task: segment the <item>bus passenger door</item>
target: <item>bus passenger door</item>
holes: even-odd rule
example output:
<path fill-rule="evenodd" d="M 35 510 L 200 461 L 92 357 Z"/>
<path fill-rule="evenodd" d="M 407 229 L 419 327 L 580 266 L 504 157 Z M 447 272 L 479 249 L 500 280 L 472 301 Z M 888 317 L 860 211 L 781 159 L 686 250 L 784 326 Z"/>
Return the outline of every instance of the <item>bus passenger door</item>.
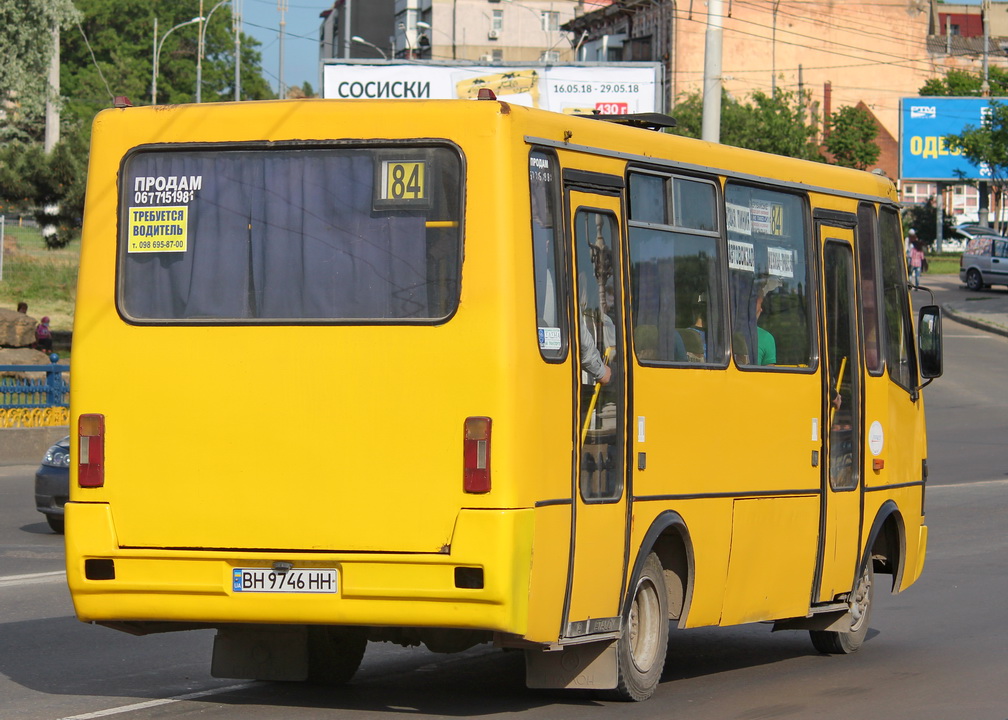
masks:
<path fill-rule="evenodd" d="M 576 394 L 574 425 L 576 449 L 573 483 L 572 560 L 569 570 L 563 632 L 565 638 L 610 635 L 618 631 L 626 563 L 627 507 L 625 445 L 626 385 L 623 331 L 623 312 L 620 221 L 620 194 L 597 194 L 568 189 L 567 198 L 572 253 L 571 257 L 574 324 L 577 342 L 575 390 Z M 604 372 L 608 368 L 607 383 L 596 380 Z M 622 184 L 622 179 L 603 176 Z"/>
<path fill-rule="evenodd" d="M 858 339 L 852 228 L 820 225 L 819 233 L 822 245 L 824 344 L 822 356 L 823 400 L 822 437 L 822 504 L 819 546 L 819 576 L 812 601 L 827 602 L 852 589 L 859 559 L 862 503 L 861 456 L 862 395 L 861 388 L 862 371 Z"/>

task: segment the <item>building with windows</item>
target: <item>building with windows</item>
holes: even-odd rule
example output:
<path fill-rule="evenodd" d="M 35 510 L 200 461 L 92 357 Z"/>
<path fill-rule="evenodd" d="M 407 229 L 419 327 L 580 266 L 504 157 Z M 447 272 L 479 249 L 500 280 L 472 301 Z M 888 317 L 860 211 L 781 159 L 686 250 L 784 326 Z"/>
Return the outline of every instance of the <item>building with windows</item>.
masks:
<path fill-rule="evenodd" d="M 394 0 L 369 0 L 365 3 L 360 0 L 334 0 L 332 7 L 321 12 L 320 39 L 320 62 L 335 58 L 356 59 L 389 59 L 393 51 L 393 40 Z"/>
<path fill-rule="evenodd" d="M 846 105 L 865 107 L 877 119 L 882 155 L 877 166 L 892 178 L 898 176 L 899 99 L 917 94 L 926 81 L 955 68 L 979 72 L 983 62 L 983 21 L 980 4 L 911 0 L 882 4 L 866 0 L 724 0 L 722 76 L 723 89 L 739 99 L 760 91 L 770 94 L 779 91 L 808 93 L 810 120 L 823 128 L 831 111 Z M 702 90 L 708 4 L 667 0 L 373 0 L 336 0 L 331 11 L 323 12 L 322 57 L 459 61 L 478 63 L 661 62 L 665 69 L 665 107 L 672 115 L 677 97 Z M 1008 68 L 1008 0 L 990 2 L 988 63 Z M 960 192 L 950 191 L 948 209 L 967 216 L 975 209 L 976 188 L 963 186 Z M 914 182 L 905 199 L 915 201 L 926 186 L 937 193 L 933 184 Z M 349 13 L 350 32 L 338 30 Z M 357 25 L 373 15 L 377 19 L 367 28 Z"/>
<path fill-rule="evenodd" d="M 560 27 L 573 18 L 581 3 L 577 0 L 395 0 L 394 55 L 398 58 L 442 60 L 465 60 L 475 62 L 569 62 L 573 57 L 573 48 L 568 34 Z"/>

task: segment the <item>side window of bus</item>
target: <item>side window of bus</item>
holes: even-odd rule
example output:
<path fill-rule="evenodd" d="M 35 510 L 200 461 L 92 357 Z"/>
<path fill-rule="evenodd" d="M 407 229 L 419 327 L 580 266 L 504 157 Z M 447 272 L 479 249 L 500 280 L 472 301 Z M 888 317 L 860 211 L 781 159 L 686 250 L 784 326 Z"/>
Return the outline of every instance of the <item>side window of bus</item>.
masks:
<path fill-rule="evenodd" d="M 909 391 L 915 384 L 916 372 L 910 316 L 902 235 L 900 221 L 896 211 L 891 208 L 882 208 L 879 221 L 884 307 L 885 343 L 885 357 L 891 380 Z"/>
<path fill-rule="evenodd" d="M 629 179 L 629 238 L 631 265 L 632 316 L 634 345 L 638 360 L 645 364 L 668 363 L 724 365 L 726 361 L 726 319 L 723 303 L 716 186 L 713 182 L 640 171 L 631 173 Z"/>
<path fill-rule="evenodd" d="M 807 214 L 802 196 L 728 182 L 725 193 L 733 356 L 737 365 L 752 368 L 768 367 L 809 368 L 812 362 L 813 352 L 812 314 L 810 310 Z"/>
<path fill-rule="evenodd" d="M 533 253 L 538 344 L 541 355 L 547 360 L 561 360 L 566 357 L 567 349 L 566 315 L 560 300 L 564 274 L 560 270 L 562 228 L 560 227 L 558 174 L 556 157 L 551 153 L 540 150 L 532 150 L 529 156 L 529 172 Z"/>
<path fill-rule="evenodd" d="M 875 209 L 873 205 L 862 203 L 858 210 L 857 244 L 858 252 L 862 321 L 864 332 L 865 358 L 867 371 L 875 375 L 880 374 L 883 369 L 881 347 L 881 321 L 879 316 L 878 255 L 878 242 Z"/>

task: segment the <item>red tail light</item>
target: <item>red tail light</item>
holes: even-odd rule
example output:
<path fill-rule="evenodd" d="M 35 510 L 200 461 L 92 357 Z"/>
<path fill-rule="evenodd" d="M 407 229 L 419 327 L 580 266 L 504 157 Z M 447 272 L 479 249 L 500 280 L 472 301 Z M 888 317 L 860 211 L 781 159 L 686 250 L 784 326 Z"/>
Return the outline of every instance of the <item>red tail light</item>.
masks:
<path fill-rule="evenodd" d="M 491 432 L 492 420 L 487 417 L 470 417 L 465 420 L 464 443 L 464 479 L 463 488 L 466 493 L 488 493 L 491 488 L 490 463 L 491 455 Z"/>
<path fill-rule="evenodd" d="M 78 426 L 79 432 L 78 483 L 80 487 L 102 487 L 104 483 L 104 416 L 100 414 L 84 414 L 79 417 Z"/>

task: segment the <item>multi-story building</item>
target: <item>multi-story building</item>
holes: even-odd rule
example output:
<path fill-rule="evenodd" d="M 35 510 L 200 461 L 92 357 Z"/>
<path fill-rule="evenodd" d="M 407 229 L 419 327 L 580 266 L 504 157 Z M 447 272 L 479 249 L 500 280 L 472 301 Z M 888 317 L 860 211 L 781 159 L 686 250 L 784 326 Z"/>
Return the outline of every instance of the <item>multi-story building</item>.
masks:
<path fill-rule="evenodd" d="M 574 57 L 570 34 L 560 29 L 562 25 L 572 19 L 581 2 L 576 0 L 395 0 L 395 56 L 403 58 L 484 62 L 568 62 Z"/>
<path fill-rule="evenodd" d="M 390 58 L 393 51 L 393 33 L 395 0 L 334 0 L 332 7 L 321 12 L 319 56 L 321 62 L 332 59 L 361 59 Z"/>
<path fill-rule="evenodd" d="M 874 115 L 880 127 L 879 143 L 883 153 L 878 165 L 894 179 L 899 174 L 894 140 L 899 137 L 899 100 L 917 95 L 926 81 L 954 68 L 980 71 L 983 57 L 983 26 L 980 5 L 947 4 L 932 0 L 905 0 L 895 3 L 879 3 L 869 0 L 723 0 L 723 40 L 721 79 L 724 89 L 735 98 L 745 98 L 757 90 L 769 94 L 780 90 L 808 93 L 811 120 L 823 127 L 831 111 L 846 105 L 865 107 Z M 667 0 L 615 0 L 606 8 L 584 5 L 565 28 L 581 38 L 579 59 L 597 59 L 599 52 L 608 60 L 649 59 L 666 63 L 666 105 L 673 114 L 676 99 L 703 88 L 708 3 Z M 990 3 L 988 63 L 1004 67 L 1008 66 L 1008 1 Z M 969 197 L 973 188 L 964 188 L 959 197 Z"/>

